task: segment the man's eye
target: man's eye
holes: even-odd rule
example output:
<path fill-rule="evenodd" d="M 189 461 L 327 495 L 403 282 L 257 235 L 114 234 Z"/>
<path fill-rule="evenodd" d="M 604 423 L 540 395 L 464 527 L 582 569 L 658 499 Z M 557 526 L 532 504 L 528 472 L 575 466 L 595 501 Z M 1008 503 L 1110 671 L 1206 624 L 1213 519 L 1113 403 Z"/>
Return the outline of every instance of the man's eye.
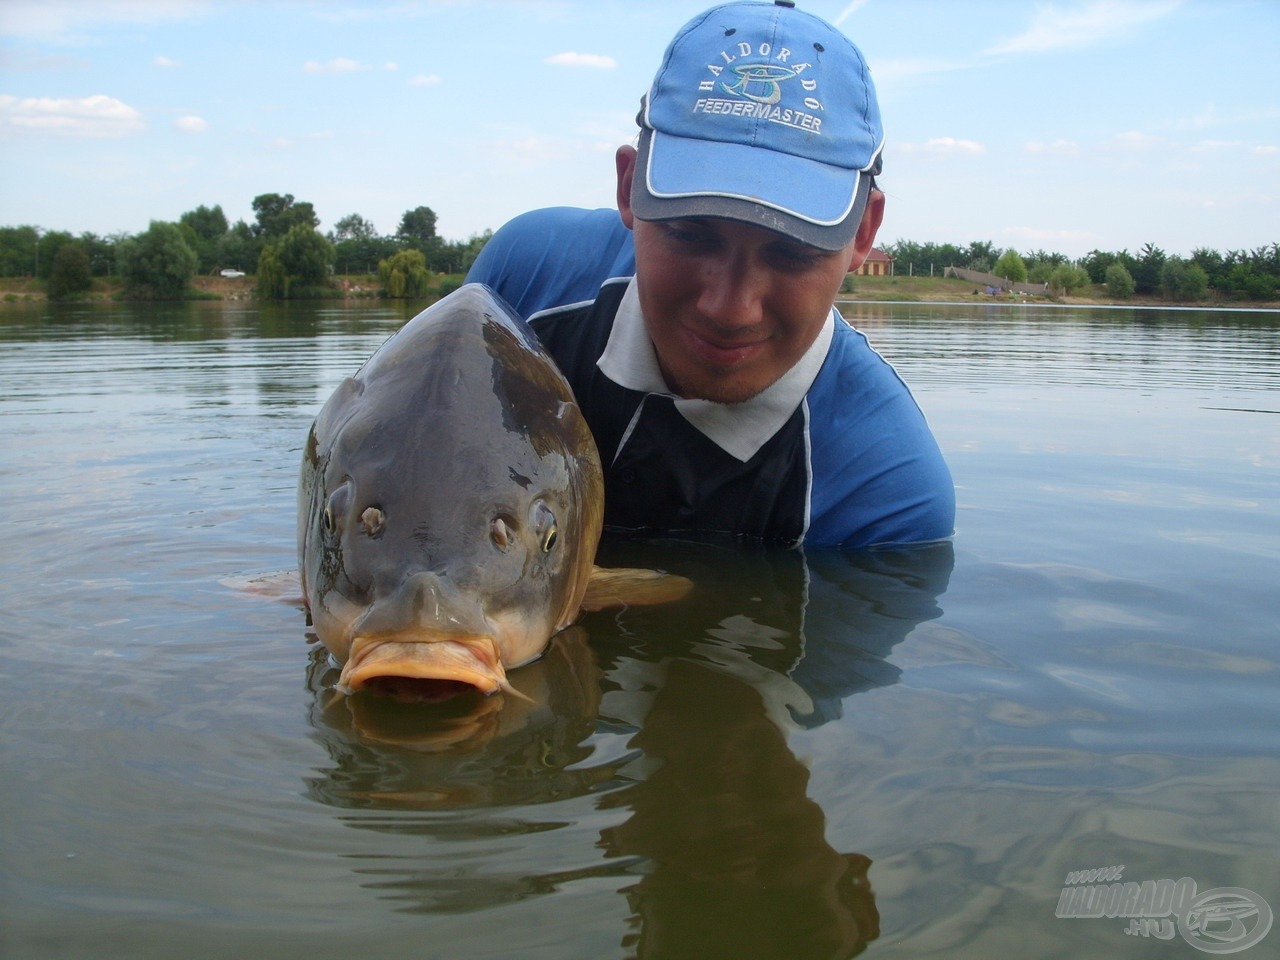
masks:
<path fill-rule="evenodd" d="M 809 269 L 821 263 L 824 258 L 824 252 L 800 247 L 782 246 L 773 248 L 770 252 L 773 261 L 782 268 L 788 268 L 798 270 Z"/>
<path fill-rule="evenodd" d="M 667 237 L 675 243 L 686 245 L 705 245 L 711 241 L 711 236 L 707 231 L 683 225 L 678 223 L 664 223 L 664 230 Z"/>

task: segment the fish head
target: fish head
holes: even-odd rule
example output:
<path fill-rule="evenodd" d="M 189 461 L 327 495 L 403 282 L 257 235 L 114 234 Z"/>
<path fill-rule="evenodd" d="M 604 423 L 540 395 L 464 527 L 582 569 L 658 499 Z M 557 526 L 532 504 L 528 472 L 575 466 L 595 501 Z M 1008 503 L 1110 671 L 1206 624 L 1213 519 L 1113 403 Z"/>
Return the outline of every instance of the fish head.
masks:
<path fill-rule="evenodd" d="M 508 689 L 504 670 L 537 657 L 554 633 L 576 620 L 590 575 L 602 521 L 603 493 L 599 454 L 566 382 L 526 326 L 485 287 L 465 287 L 409 322 L 331 397 L 314 424 L 304 453 L 299 493 L 299 560 L 312 625 L 318 637 L 344 667 L 340 684 L 348 690 L 419 682 L 425 696 L 443 695 L 453 688 Z"/>

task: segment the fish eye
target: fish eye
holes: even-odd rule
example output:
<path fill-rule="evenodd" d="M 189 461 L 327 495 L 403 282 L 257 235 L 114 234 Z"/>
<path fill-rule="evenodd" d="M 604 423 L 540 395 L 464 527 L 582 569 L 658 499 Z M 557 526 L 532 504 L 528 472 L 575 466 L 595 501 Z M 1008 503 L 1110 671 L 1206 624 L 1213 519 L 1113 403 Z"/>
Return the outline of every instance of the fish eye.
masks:
<path fill-rule="evenodd" d="M 537 541 L 543 553 L 549 553 L 555 546 L 558 540 L 558 527 L 556 517 L 552 510 L 544 502 L 540 501 L 535 504 L 532 512 L 534 528 Z"/>
<path fill-rule="evenodd" d="M 351 495 L 351 484 L 349 480 L 334 489 L 327 499 L 321 518 L 322 528 L 325 534 L 334 534 L 338 529 L 342 517 L 346 516 L 347 508 Z"/>

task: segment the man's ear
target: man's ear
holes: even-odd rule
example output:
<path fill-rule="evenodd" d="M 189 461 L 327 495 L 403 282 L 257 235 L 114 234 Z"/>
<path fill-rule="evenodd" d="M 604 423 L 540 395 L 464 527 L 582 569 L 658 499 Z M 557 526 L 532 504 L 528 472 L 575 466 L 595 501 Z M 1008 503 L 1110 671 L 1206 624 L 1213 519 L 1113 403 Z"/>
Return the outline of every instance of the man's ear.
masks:
<path fill-rule="evenodd" d="M 617 178 L 616 195 L 618 209 L 623 222 L 628 229 L 633 228 L 635 218 L 631 206 L 631 198 L 633 177 L 638 154 L 635 146 L 623 145 L 615 153 L 615 165 Z"/>
<path fill-rule="evenodd" d="M 865 210 L 854 240 L 852 257 L 847 271 L 853 273 L 860 267 L 872 250 L 878 229 L 883 219 L 885 196 L 880 190 L 873 187 L 869 194 Z"/>

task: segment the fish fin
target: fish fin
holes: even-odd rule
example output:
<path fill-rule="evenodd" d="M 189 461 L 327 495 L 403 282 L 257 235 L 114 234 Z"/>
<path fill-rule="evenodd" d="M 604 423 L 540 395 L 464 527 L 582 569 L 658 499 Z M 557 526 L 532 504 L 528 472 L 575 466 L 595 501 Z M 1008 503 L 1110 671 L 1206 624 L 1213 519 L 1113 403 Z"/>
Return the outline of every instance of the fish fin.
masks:
<path fill-rule="evenodd" d="M 504 677 L 498 688 L 503 694 L 509 696 L 515 700 L 523 701 L 535 705 L 537 701 L 516 688 Z"/>
<path fill-rule="evenodd" d="M 225 578 L 219 581 L 222 585 L 239 592 L 271 600 L 275 600 L 300 605 L 305 603 L 299 575 L 296 570 L 288 570 L 269 574 L 249 575 Z"/>
<path fill-rule="evenodd" d="M 693 585 L 691 581 L 683 577 L 654 570 L 631 568 L 604 568 L 594 565 L 582 604 L 583 610 L 596 611 L 609 607 L 624 606 L 642 606 L 668 603 L 682 598 L 690 592 Z"/>

